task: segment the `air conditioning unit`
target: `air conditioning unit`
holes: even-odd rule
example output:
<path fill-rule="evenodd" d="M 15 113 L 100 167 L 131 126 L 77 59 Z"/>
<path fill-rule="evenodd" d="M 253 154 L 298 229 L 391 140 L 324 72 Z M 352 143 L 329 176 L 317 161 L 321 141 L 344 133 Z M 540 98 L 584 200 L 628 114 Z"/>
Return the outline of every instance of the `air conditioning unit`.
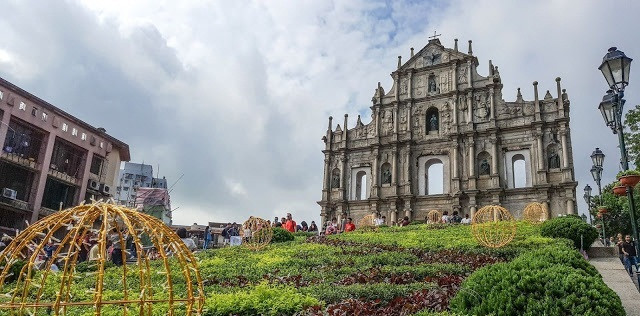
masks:
<path fill-rule="evenodd" d="M 111 189 L 110 186 L 107 185 L 103 183 L 101 184 L 100 185 L 100 192 L 101 192 L 108 195 L 112 194 L 110 192 Z"/>
<path fill-rule="evenodd" d="M 89 179 L 88 182 L 88 187 L 93 190 L 97 191 L 100 190 L 100 185 L 98 181 L 91 179 Z"/>
<path fill-rule="evenodd" d="M 9 199 L 15 200 L 17 197 L 17 191 L 9 188 L 3 188 L 2 192 L 2 196 Z"/>

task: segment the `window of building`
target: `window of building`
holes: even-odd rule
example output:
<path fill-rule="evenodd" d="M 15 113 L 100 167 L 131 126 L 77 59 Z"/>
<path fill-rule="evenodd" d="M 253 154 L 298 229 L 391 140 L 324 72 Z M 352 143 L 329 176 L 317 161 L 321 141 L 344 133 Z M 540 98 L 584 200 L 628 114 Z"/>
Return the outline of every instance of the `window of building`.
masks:
<path fill-rule="evenodd" d="M 358 200 L 366 199 L 367 173 L 364 171 L 359 171 L 356 175 L 356 192 L 355 199 Z"/>
<path fill-rule="evenodd" d="M 47 121 L 47 117 L 48 117 L 47 113 L 44 113 L 44 111 L 41 115 L 41 120 L 46 122 Z"/>
<path fill-rule="evenodd" d="M 123 191 L 129 191 L 129 187 L 123 187 Z"/>
<path fill-rule="evenodd" d="M 444 164 L 438 159 L 433 159 L 426 162 L 425 168 L 426 172 L 426 178 L 425 195 L 444 194 Z"/>
<path fill-rule="evenodd" d="M 124 180 L 124 184 L 128 184 L 129 182 L 129 180 Z"/>
<path fill-rule="evenodd" d="M 3 94 L 4 95 L 2 91 L 0 91 L 0 100 L 4 99 L 3 98 Z"/>
<path fill-rule="evenodd" d="M 99 145 L 100 148 L 104 148 L 104 142 L 100 142 Z"/>
<path fill-rule="evenodd" d="M 45 135 L 37 130 L 28 127 L 25 123 L 24 125 L 15 121 L 11 121 L 5 139 L 3 147 L 2 147 L 5 152 L 16 154 L 22 158 L 31 160 L 37 162 L 39 159 L 40 151 L 44 136 Z"/>
<path fill-rule="evenodd" d="M 19 110 L 27 111 L 26 110 L 26 104 L 24 102 L 20 102 L 19 106 Z"/>
<path fill-rule="evenodd" d="M 86 133 L 82 133 L 81 135 L 81 139 L 82 141 L 86 141 L 87 137 L 87 134 Z"/>
<path fill-rule="evenodd" d="M 74 202 L 76 190 L 76 187 L 67 184 L 49 177 L 46 181 L 44 193 L 42 202 L 42 206 L 51 209 L 58 210 L 61 206 L 63 209 L 71 206 L 75 204 Z"/>
<path fill-rule="evenodd" d="M 72 129 L 72 134 L 73 136 L 77 136 L 78 134 L 78 130 L 75 128 Z"/>
<path fill-rule="evenodd" d="M 19 167 L 16 165 L 3 162 L 0 162 L 0 185 L 0 189 L 7 188 L 16 191 L 16 199 L 26 202 L 29 202 L 30 194 L 33 182 L 34 176 L 33 172 L 24 168 Z"/>
<path fill-rule="evenodd" d="M 518 154 L 513 156 L 512 160 L 513 172 L 513 178 L 514 188 L 519 188 L 526 187 L 527 180 L 526 167 L 526 163 L 525 158 L 522 154 Z"/>
<path fill-rule="evenodd" d="M 92 160 L 90 168 L 90 172 L 95 175 L 101 176 L 104 163 L 104 158 L 94 154 L 92 158 Z"/>
<path fill-rule="evenodd" d="M 32 116 L 37 116 L 38 109 L 35 107 L 33 107 L 31 112 Z"/>
<path fill-rule="evenodd" d="M 52 155 L 50 168 L 68 175 L 75 178 L 80 178 L 82 175 L 82 169 L 83 171 L 86 157 L 86 151 L 76 146 L 61 139 L 56 138 Z"/>
<path fill-rule="evenodd" d="M 62 130 L 65 132 L 69 131 L 68 130 L 68 125 L 65 123 L 63 123 L 62 126 Z"/>

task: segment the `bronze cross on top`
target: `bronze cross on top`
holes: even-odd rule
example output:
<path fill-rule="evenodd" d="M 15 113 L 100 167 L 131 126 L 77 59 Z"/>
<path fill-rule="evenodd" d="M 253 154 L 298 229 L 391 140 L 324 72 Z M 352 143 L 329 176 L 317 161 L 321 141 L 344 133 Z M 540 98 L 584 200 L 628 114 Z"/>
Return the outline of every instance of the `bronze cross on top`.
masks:
<path fill-rule="evenodd" d="M 429 37 L 429 39 L 437 39 L 438 36 L 441 36 L 441 34 L 437 34 L 436 30 L 435 32 L 434 30 L 434 35 Z"/>

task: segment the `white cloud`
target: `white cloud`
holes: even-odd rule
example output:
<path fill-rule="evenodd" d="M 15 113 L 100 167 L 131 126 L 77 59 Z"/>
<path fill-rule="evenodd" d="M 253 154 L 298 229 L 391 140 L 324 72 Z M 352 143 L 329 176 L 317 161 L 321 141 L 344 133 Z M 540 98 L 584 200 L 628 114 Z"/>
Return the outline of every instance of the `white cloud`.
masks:
<path fill-rule="evenodd" d="M 516 88 L 521 87 L 525 99 L 532 99 L 532 81 L 538 80 L 543 93 L 548 89 L 555 95 L 555 77 L 560 76 L 572 102 L 572 131 L 576 178 L 581 181 L 589 180 L 590 153 L 597 145 L 607 153 L 606 180 L 614 178 L 618 153 L 614 137 L 601 122 L 596 106 L 605 90 L 603 80 L 596 69 L 608 46 L 616 44 L 631 57 L 640 57 L 640 46 L 634 33 L 639 25 L 635 16 L 640 4 L 626 0 L 608 4 L 617 10 L 605 10 L 598 1 L 478 1 L 408 2 L 363 1 L 242 1 L 210 2 L 82 0 L 79 4 L 67 2 L 13 2 L 6 5 L 7 16 L 0 21 L 0 75 L 33 93 L 94 124 L 106 127 L 109 133 L 131 145 L 133 159 L 159 165 L 171 184 L 184 172 L 185 176 L 171 194 L 174 207 L 181 206 L 173 221 L 180 223 L 215 221 L 242 221 L 250 215 L 281 216 L 289 209 L 298 220 L 318 220 L 322 175 L 322 141 L 330 114 L 342 124 L 342 114 L 349 113 L 351 127 L 358 113 L 365 113 L 363 121 L 368 123 L 370 100 L 378 80 L 388 91 L 398 55 L 408 58 L 410 46 L 420 50 L 434 30 L 443 34 L 441 41 L 450 47 L 458 37 L 461 50 L 466 51 L 468 38 L 473 40 L 473 49 L 481 64 L 479 71 L 486 75 L 489 58 L 499 67 L 504 85 L 503 95 L 506 100 L 515 100 Z M 632 87 L 640 82 L 639 71 L 632 73 Z M 9 63 L 23 66 L 6 67 L 5 55 L 15 59 Z M 628 91 L 629 104 L 638 97 Z"/>

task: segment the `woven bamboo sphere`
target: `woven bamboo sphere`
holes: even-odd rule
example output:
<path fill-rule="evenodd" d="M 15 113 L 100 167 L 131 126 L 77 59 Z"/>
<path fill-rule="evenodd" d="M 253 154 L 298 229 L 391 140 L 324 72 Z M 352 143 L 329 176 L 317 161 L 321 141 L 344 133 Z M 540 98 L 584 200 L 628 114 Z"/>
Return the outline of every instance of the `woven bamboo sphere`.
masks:
<path fill-rule="evenodd" d="M 546 208 L 543 203 L 533 202 L 527 205 L 524 210 L 524 215 L 523 213 L 524 220 L 533 223 L 539 223 L 543 222 L 548 219 L 548 213 Z"/>
<path fill-rule="evenodd" d="M 506 245 L 512 241 L 515 236 L 516 230 L 516 223 L 513 217 L 508 210 L 500 206 L 494 205 L 490 205 L 484 207 L 477 211 L 473 217 L 471 230 L 474 237 L 481 245 L 492 248 L 498 248 Z"/>
<path fill-rule="evenodd" d="M 427 223 L 429 224 L 433 224 L 438 223 L 441 221 L 443 214 L 443 213 L 438 210 L 432 210 L 428 212 L 427 217 Z"/>
<path fill-rule="evenodd" d="M 357 226 L 361 228 L 368 227 L 374 227 L 375 225 L 375 216 L 374 214 L 370 214 L 365 216 L 359 221 L 359 226 Z"/>
<path fill-rule="evenodd" d="M 127 208 L 103 202 L 95 202 L 55 213 L 31 225 L 17 236 L 0 255 L 0 315 L 7 315 L 152 315 L 184 315 L 201 314 L 204 301 L 203 286 L 196 259 L 180 238 L 168 227 L 155 217 Z M 121 251 L 112 251 L 113 255 L 121 254 L 119 258 L 125 264 L 117 268 L 108 257 L 109 243 L 120 245 Z M 85 262 L 81 262 L 91 244 L 95 245 Z M 127 249 L 135 249 L 135 259 L 128 259 L 131 252 Z M 44 260 L 47 250 L 51 251 L 51 260 Z M 133 247 L 126 247 L 128 240 Z"/>
<path fill-rule="evenodd" d="M 271 227 L 267 221 L 261 218 L 251 216 L 248 220 L 244 222 L 242 226 L 243 228 L 240 233 L 243 238 L 243 244 L 250 249 L 255 250 L 259 250 L 264 248 L 270 243 L 273 236 L 273 232 Z"/>

